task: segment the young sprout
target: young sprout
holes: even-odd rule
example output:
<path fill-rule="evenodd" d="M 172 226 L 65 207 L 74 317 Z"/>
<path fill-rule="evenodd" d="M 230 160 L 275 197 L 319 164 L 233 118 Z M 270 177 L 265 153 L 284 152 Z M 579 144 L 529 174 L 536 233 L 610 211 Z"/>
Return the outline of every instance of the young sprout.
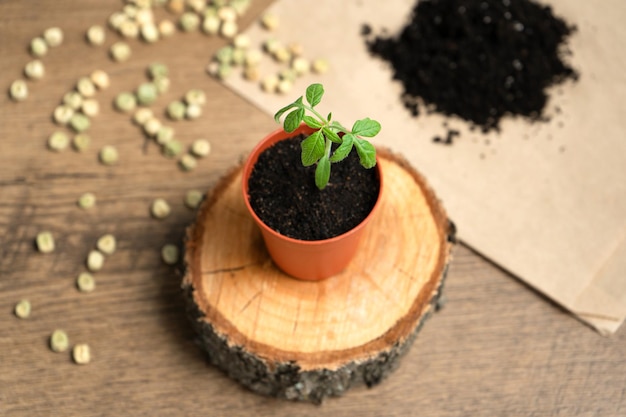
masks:
<path fill-rule="evenodd" d="M 381 128 L 380 123 L 369 118 L 357 120 L 353 125 L 352 129 L 347 129 L 338 122 L 333 120 L 331 112 L 327 117 L 323 117 L 315 108 L 320 102 L 324 92 L 322 84 L 311 84 L 306 90 L 306 104 L 301 96 L 294 102 L 280 109 L 274 116 L 276 121 L 280 123 L 280 117 L 287 112 L 283 122 L 284 131 L 293 133 L 303 121 L 307 126 L 317 130 L 301 142 L 301 161 L 304 166 L 317 165 L 315 172 L 315 185 L 321 190 L 325 188 L 329 181 L 331 170 L 331 163 L 339 162 L 346 158 L 354 147 L 355 148 L 362 166 L 367 169 L 374 167 L 376 163 L 376 151 L 373 145 L 363 137 L 370 138 L 376 136 Z M 333 151 L 333 143 L 337 145 Z"/>

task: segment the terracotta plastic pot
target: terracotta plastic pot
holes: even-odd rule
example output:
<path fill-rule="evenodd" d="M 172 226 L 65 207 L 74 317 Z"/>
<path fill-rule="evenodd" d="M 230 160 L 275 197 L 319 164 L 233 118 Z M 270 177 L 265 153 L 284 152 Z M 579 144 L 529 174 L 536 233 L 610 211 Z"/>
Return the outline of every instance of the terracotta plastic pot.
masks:
<path fill-rule="evenodd" d="M 248 191 L 248 179 L 259 156 L 263 151 L 278 142 L 302 134 L 312 134 L 315 130 L 303 124 L 294 132 L 288 133 L 280 129 L 268 135 L 253 149 L 244 166 L 242 183 L 243 197 L 248 210 L 261 231 L 267 249 L 274 263 L 284 272 L 293 277 L 303 280 L 321 280 L 337 274 L 344 270 L 356 253 L 364 228 L 371 218 L 379 205 L 383 184 L 382 177 L 378 162 L 375 168 L 380 182 L 380 189 L 378 199 L 369 215 L 357 226 L 344 234 L 324 240 L 309 241 L 296 239 L 280 234 L 265 224 L 256 214 L 250 205 Z"/>

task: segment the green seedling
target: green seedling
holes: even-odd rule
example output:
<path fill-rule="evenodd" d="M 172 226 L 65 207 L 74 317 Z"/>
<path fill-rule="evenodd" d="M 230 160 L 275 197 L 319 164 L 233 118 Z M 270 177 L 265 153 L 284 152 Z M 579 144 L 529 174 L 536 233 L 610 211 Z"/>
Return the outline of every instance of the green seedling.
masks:
<path fill-rule="evenodd" d="M 352 129 L 348 129 L 341 125 L 338 121 L 332 120 L 332 112 L 327 117 L 323 117 L 315 108 L 320 102 L 325 91 L 321 84 L 312 84 L 306 90 L 306 103 L 302 96 L 292 103 L 279 110 L 274 117 L 279 124 L 281 116 L 286 115 L 283 122 L 283 127 L 286 132 L 290 133 L 296 130 L 302 122 L 312 128 L 317 130 L 301 142 L 301 161 L 304 166 L 310 166 L 317 164 L 315 171 L 315 185 L 321 190 L 325 188 L 329 182 L 331 170 L 331 164 L 344 160 L 354 148 L 359 156 L 360 164 L 368 170 L 376 165 L 376 151 L 373 145 L 364 138 L 370 138 L 376 136 L 381 128 L 380 123 L 369 118 L 357 120 L 353 125 Z M 333 143 L 337 145 L 333 150 Z"/>

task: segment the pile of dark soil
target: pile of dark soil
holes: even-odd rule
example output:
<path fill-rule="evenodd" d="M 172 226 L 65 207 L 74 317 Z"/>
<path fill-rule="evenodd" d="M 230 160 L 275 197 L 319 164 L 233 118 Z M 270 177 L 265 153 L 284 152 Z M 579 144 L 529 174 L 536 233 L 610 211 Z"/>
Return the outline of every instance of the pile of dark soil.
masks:
<path fill-rule="evenodd" d="M 413 115 L 418 116 L 421 101 L 428 110 L 461 117 L 485 131 L 498 130 L 501 117 L 521 115 L 534 121 L 545 119 L 544 110 L 547 99 L 546 87 L 571 79 L 577 80 L 577 72 L 561 60 L 563 55 L 569 53 L 565 48 L 565 40 L 577 29 L 554 15 L 551 8 L 528 0 L 420 0 L 414 7 L 410 21 L 397 37 L 376 36 L 367 40 L 368 49 L 374 55 L 389 61 L 393 67 L 394 75 L 404 86 L 403 102 Z M 362 33 L 367 36 L 371 31 L 366 24 Z"/>
<path fill-rule="evenodd" d="M 379 193 L 379 182 L 375 169 L 365 169 L 360 165 L 358 156 L 354 151 L 343 161 L 332 164 L 330 183 L 321 192 L 316 186 L 314 180 L 315 166 L 303 167 L 300 158 L 301 147 L 300 143 L 306 136 L 300 135 L 293 138 L 279 142 L 266 150 L 260 156 L 248 180 L 250 203 L 257 216 L 267 225 L 283 235 L 303 240 L 321 240 L 340 235 L 360 224 L 371 211 L 375 204 Z"/>

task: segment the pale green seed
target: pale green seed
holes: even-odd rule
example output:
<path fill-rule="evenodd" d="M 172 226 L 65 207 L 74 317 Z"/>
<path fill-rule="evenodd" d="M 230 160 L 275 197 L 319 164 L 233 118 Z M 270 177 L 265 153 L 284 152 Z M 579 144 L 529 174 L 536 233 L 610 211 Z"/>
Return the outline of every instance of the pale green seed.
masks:
<path fill-rule="evenodd" d="M 50 339 L 50 347 L 52 351 L 57 352 L 64 352 L 68 349 L 69 345 L 69 339 L 65 331 L 61 330 L 62 329 L 57 329 L 51 334 Z"/>
<path fill-rule="evenodd" d="M 189 105 L 197 105 L 202 106 L 206 104 L 206 95 L 203 90 L 197 89 L 191 89 L 185 94 L 184 98 L 185 102 Z"/>
<path fill-rule="evenodd" d="M 29 317 L 31 312 L 31 304 L 28 300 L 24 299 L 25 300 L 21 300 L 15 305 L 14 309 L 14 313 L 17 317 L 21 319 L 25 319 Z"/>
<path fill-rule="evenodd" d="M 154 62 L 148 66 L 147 72 L 150 79 L 154 79 L 158 77 L 168 77 L 169 75 L 169 69 L 165 64 L 158 62 Z"/>
<path fill-rule="evenodd" d="M 250 46 L 251 42 L 250 37 L 246 34 L 238 34 L 233 40 L 233 45 L 238 49 L 246 49 Z"/>
<path fill-rule="evenodd" d="M 274 59 L 280 63 L 285 63 L 291 60 L 291 54 L 288 49 L 288 48 L 282 46 L 272 53 Z"/>
<path fill-rule="evenodd" d="M 92 81 L 89 77 L 81 77 L 77 82 L 76 86 L 76 90 L 84 97 L 93 97 L 96 92 L 96 87 Z"/>
<path fill-rule="evenodd" d="M 114 102 L 115 108 L 120 111 L 127 113 L 132 111 L 136 108 L 137 104 L 137 100 L 134 94 L 127 92 L 122 92 L 117 95 Z"/>
<path fill-rule="evenodd" d="M 101 270 L 104 264 L 105 259 L 103 253 L 97 250 L 91 250 L 88 255 L 86 263 L 87 269 L 92 272 L 95 272 Z"/>
<path fill-rule="evenodd" d="M 274 38 L 268 38 L 263 44 L 263 46 L 266 52 L 273 55 L 276 51 L 282 47 L 282 43 L 276 39 Z"/>
<path fill-rule="evenodd" d="M 116 242 L 116 238 L 111 234 L 105 234 L 99 238 L 96 244 L 97 249 L 106 255 L 111 255 L 115 252 L 117 243 Z"/>
<path fill-rule="evenodd" d="M 84 100 L 81 106 L 81 110 L 84 115 L 88 117 L 94 117 L 98 115 L 100 109 L 98 101 L 92 98 L 89 98 Z"/>
<path fill-rule="evenodd" d="M 41 60 L 36 59 L 29 62 L 25 65 L 24 72 L 27 78 L 34 80 L 38 80 L 44 77 L 45 73 L 45 68 Z"/>
<path fill-rule="evenodd" d="M 192 144 L 191 149 L 191 153 L 196 156 L 199 157 L 203 157 L 208 156 L 211 150 L 211 146 L 209 142 L 207 140 L 203 139 L 196 139 Z"/>
<path fill-rule="evenodd" d="M 91 142 L 91 139 L 89 135 L 85 133 L 79 133 L 74 136 L 73 141 L 72 143 L 75 150 L 81 152 L 85 151 L 89 146 Z"/>
<path fill-rule="evenodd" d="M 291 68 L 294 70 L 297 75 L 302 75 L 307 74 L 310 70 L 310 63 L 306 58 L 302 57 L 295 57 L 291 64 Z"/>
<path fill-rule="evenodd" d="M 224 21 L 221 26 L 220 29 L 220 34 L 224 37 L 230 39 L 234 38 L 237 34 L 239 29 L 237 23 L 234 21 Z"/>
<path fill-rule="evenodd" d="M 189 119 L 195 119 L 199 118 L 202 114 L 202 109 L 199 105 L 195 104 L 190 104 L 186 106 L 185 116 Z"/>
<path fill-rule="evenodd" d="M 44 253 L 52 253 L 55 249 L 55 242 L 51 232 L 44 231 L 37 234 L 36 240 L 36 244 L 39 252 Z"/>
<path fill-rule="evenodd" d="M 169 78 L 168 78 L 164 76 L 158 76 L 154 78 L 153 82 L 156 87 L 159 94 L 161 94 L 166 93 L 169 89 L 171 83 Z"/>
<path fill-rule="evenodd" d="M 233 50 L 232 59 L 232 64 L 236 66 L 240 66 L 244 64 L 245 62 L 246 52 L 244 49 L 240 48 L 236 48 Z"/>
<path fill-rule="evenodd" d="M 152 203 L 151 208 L 151 212 L 152 216 L 158 219 L 162 219 L 170 215 L 171 209 L 169 205 L 165 200 L 161 198 L 156 198 Z"/>
<path fill-rule="evenodd" d="M 57 124 L 62 125 L 67 125 L 70 121 L 75 112 L 76 111 L 69 106 L 63 104 L 56 107 L 53 113 L 53 119 Z M 82 98 L 81 103 L 82 105 Z"/>
<path fill-rule="evenodd" d="M 201 191 L 197 190 L 190 190 L 186 193 L 185 197 L 184 202 L 187 207 L 191 209 L 195 209 L 199 206 L 202 201 L 204 197 Z"/>
<path fill-rule="evenodd" d="M 272 93 L 276 91 L 278 84 L 280 80 L 278 76 L 276 75 L 270 75 L 266 77 L 261 81 L 261 87 L 265 92 L 269 92 Z"/>
<path fill-rule="evenodd" d="M 162 247 L 161 252 L 161 256 L 163 261 L 168 265 L 173 265 L 177 263 L 179 259 L 179 250 L 177 246 L 173 244 L 167 244 Z"/>
<path fill-rule="evenodd" d="M 179 161 L 179 166 L 185 171 L 190 171 L 196 168 L 197 166 L 197 161 L 195 157 L 193 155 L 189 154 L 184 154 Z"/>
<path fill-rule="evenodd" d="M 231 0 L 230 5 L 237 13 L 240 16 L 244 15 L 245 13 L 248 9 L 251 3 L 251 0 Z"/>
<path fill-rule="evenodd" d="M 15 101 L 21 101 L 25 100 L 28 96 L 28 88 L 26 82 L 23 80 L 19 79 L 12 82 L 10 87 L 9 92 L 10 97 Z"/>
<path fill-rule="evenodd" d="M 200 17 L 196 13 L 190 12 L 186 12 L 181 15 L 179 21 L 179 25 L 183 31 L 188 32 L 194 31 L 198 29 L 200 25 Z"/>
<path fill-rule="evenodd" d="M 232 63 L 233 53 L 234 49 L 232 46 L 228 45 L 223 47 L 222 47 L 217 51 L 215 55 L 215 59 L 222 64 L 228 64 Z"/>
<path fill-rule="evenodd" d="M 281 80 L 287 80 L 293 83 L 297 78 L 297 74 L 294 70 L 290 68 L 286 68 L 286 69 L 281 70 L 278 75 Z"/>
<path fill-rule="evenodd" d="M 209 35 L 216 35 L 219 31 L 221 23 L 220 19 L 215 15 L 206 15 L 202 23 L 202 28 L 203 32 Z"/>
<path fill-rule="evenodd" d="M 127 61 L 130 57 L 132 53 L 130 47 L 127 43 L 121 41 L 113 44 L 110 49 L 110 53 L 112 58 L 117 62 L 122 62 Z"/>
<path fill-rule="evenodd" d="M 206 6 L 206 0 L 187 0 L 187 6 L 191 9 L 197 13 L 200 13 Z"/>
<path fill-rule="evenodd" d="M 118 11 L 110 15 L 109 20 L 108 18 L 108 23 L 111 29 L 118 30 L 120 26 L 124 21 L 128 20 L 128 16 L 122 12 Z"/>
<path fill-rule="evenodd" d="M 76 344 L 73 348 L 72 352 L 72 356 L 75 363 L 79 365 L 83 365 L 88 364 L 91 360 L 91 352 L 90 348 L 88 344 Z"/>
<path fill-rule="evenodd" d="M 140 28 L 142 39 L 148 43 L 153 43 L 159 40 L 159 31 L 156 25 L 152 22 L 147 22 L 149 23 L 142 24 Z"/>
<path fill-rule="evenodd" d="M 36 37 L 31 41 L 30 48 L 31 54 L 36 57 L 42 57 L 47 54 L 48 50 L 48 46 L 45 40 L 41 37 Z"/>
<path fill-rule="evenodd" d="M 95 206 L 96 202 L 96 196 L 92 193 L 88 192 L 81 195 L 78 200 L 78 206 L 83 209 L 89 209 Z"/>
<path fill-rule="evenodd" d="M 88 272 L 81 272 L 77 278 L 76 283 L 77 288 L 82 292 L 91 292 L 95 290 L 96 283 L 93 275 Z"/>
<path fill-rule="evenodd" d="M 152 110 L 148 108 L 139 108 L 135 113 L 133 117 L 133 121 L 140 126 L 143 126 L 146 122 L 154 117 Z"/>
<path fill-rule="evenodd" d="M 43 34 L 43 37 L 49 47 L 56 47 L 62 44 L 64 38 L 63 33 L 61 29 L 57 27 L 52 27 L 45 30 Z"/>
<path fill-rule="evenodd" d="M 164 144 L 162 149 L 163 153 L 166 157 L 173 158 L 181 154 L 183 149 L 183 146 L 181 142 L 175 139 L 172 139 Z"/>
<path fill-rule="evenodd" d="M 217 71 L 217 77 L 222 80 L 224 80 L 229 77 L 232 73 L 232 66 L 228 64 L 220 64 Z"/>
<path fill-rule="evenodd" d="M 162 126 L 159 130 L 156 136 L 156 140 L 158 144 L 163 145 L 168 142 L 172 140 L 174 137 L 174 130 L 172 127 L 166 126 Z"/>
<path fill-rule="evenodd" d="M 70 142 L 68 135 L 64 132 L 60 131 L 55 131 L 49 136 L 47 144 L 49 149 L 58 152 L 65 150 L 68 146 Z"/>
<path fill-rule="evenodd" d="M 86 37 L 87 41 L 92 45 L 97 46 L 103 45 L 106 39 L 106 33 L 104 27 L 97 25 L 93 25 L 87 30 Z"/>
<path fill-rule="evenodd" d="M 291 91 L 293 87 L 293 83 L 291 80 L 287 79 L 282 79 L 284 80 L 280 80 L 278 84 L 276 89 L 278 93 L 285 94 L 286 94 Z"/>
<path fill-rule="evenodd" d="M 246 50 L 245 63 L 248 66 L 255 66 L 259 64 L 261 62 L 262 58 L 262 53 L 260 50 L 256 49 Z"/>
<path fill-rule="evenodd" d="M 124 37 L 130 39 L 134 39 L 138 37 L 139 33 L 139 26 L 135 21 L 131 20 L 126 20 L 119 25 L 118 32 Z"/>
<path fill-rule="evenodd" d="M 141 105 L 148 106 L 154 103 L 158 96 L 158 92 L 157 88 L 154 83 L 149 82 L 147 83 L 143 83 L 139 85 L 136 92 L 137 102 Z"/>
<path fill-rule="evenodd" d="M 184 119 L 186 111 L 186 107 L 184 103 L 180 101 L 173 101 L 168 105 L 167 110 L 167 115 L 173 120 L 180 120 Z"/>
<path fill-rule="evenodd" d="M 143 129 L 146 134 L 151 137 L 155 137 L 158 133 L 162 127 L 162 123 L 157 119 L 153 117 L 147 121 L 146 122 L 143 126 Z"/>
<path fill-rule="evenodd" d="M 312 71 L 318 74 L 323 74 L 327 72 L 329 68 L 329 64 L 327 60 L 323 59 L 319 58 L 321 59 L 316 59 L 312 62 L 311 67 Z"/>
<path fill-rule="evenodd" d="M 74 110 L 78 110 L 81 106 L 83 101 L 83 97 L 82 96 L 79 92 L 75 91 L 71 91 L 66 93 L 63 97 L 63 104 L 64 104 Z"/>
<path fill-rule="evenodd" d="M 84 132 L 86 130 L 90 128 L 91 123 L 89 118 L 84 114 L 79 112 L 75 112 L 72 116 L 69 122 L 69 124 L 74 131 L 78 133 Z"/>
<path fill-rule="evenodd" d="M 273 14 L 274 13 L 266 12 L 261 18 L 261 23 L 264 28 L 271 31 L 275 30 L 278 27 L 279 23 L 279 19 L 277 15 Z"/>
<path fill-rule="evenodd" d="M 107 145 L 102 147 L 99 153 L 99 158 L 101 162 L 105 165 L 115 165 L 119 159 L 119 155 L 117 149 L 113 146 Z"/>

